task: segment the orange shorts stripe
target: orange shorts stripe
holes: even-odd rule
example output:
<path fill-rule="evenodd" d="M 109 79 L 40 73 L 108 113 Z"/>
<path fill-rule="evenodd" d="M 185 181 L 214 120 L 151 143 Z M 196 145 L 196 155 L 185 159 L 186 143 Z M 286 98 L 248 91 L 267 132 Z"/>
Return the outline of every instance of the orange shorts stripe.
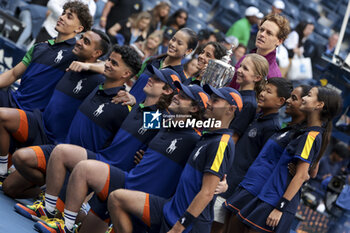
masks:
<path fill-rule="evenodd" d="M 267 232 L 269 232 L 273 233 L 274 231 L 269 230 L 262 227 L 258 225 L 246 218 L 242 216 L 240 212 L 238 212 L 239 216 L 246 221 L 251 224 L 258 228 Z"/>
<path fill-rule="evenodd" d="M 143 213 L 142 220 L 148 227 L 151 227 L 151 223 L 150 210 L 149 195 L 147 192 L 146 197 L 145 203 L 144 205 L 144 209 Z"/>
<path fill-rule="evenodd" d="M 38 146 L 30 146 L 32 147 L 28 147 L 31 148 L 35 152 L 37 159 L 37 166 L 40 171 L 44 173 L 46 173 L 46 159 L 44 153 L 40 147 Z"/>
<path fill-rule="evenodd" d="M 96 195 L 103 201 L 107 200 L 109 188 L 110 178 L 110 166 L 108 165 L 109 170 L 108 171 L 108 176 L 105 184 L 101 192 L 100 192 Z"/>
<path fill-rule="evenodd" d="M 16 132 L 12 133 L 12 136 L 18 141 L 22 143 L 27 141 L 28 137 L 28 122 L 26 113 L 23 110 L 17 109 L 20 115 L 20 122 L 18 130 Z"/>
<path fill-rule="evenodd" d="M 56 206 L 57 210 L 61 212 L 62 214 L 64 212 L 65 204 L 59 197 L 56 202 Z"/>

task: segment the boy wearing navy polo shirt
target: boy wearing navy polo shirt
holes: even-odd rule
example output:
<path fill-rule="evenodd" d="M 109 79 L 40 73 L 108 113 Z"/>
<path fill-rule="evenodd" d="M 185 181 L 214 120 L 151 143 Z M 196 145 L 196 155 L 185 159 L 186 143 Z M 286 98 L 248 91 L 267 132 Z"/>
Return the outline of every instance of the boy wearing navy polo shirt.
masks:
<path fill-rule="evenodd" d="M 64 202 L 65 189 L 62 190 L 63 183 L 66 175 L 66 170 L 71 171 L 79 161 L 89 159 L 94 159 L 102 161 L 126 171 L 128 171 L 135 166 L 134 161 L 134 154 L 140 149 L 145 150 L 149 143 L 159 130 L 155 129 L 144 129 L 143 124 L 143 112 L 160 110 L 161 113 L 168 106 L 176 90 L 171 76 L 177 76 L 177 73 L 171 69 L 166 68 L 161 70 L 151 67 L 153 74 L 144 90 L 147 95 L 146 101 L 142 104 L 135 106 L 124 121 L 114 138 L 110 146 L 102 149 L 96 153 L 80 146 L 68 144 L 63 144 L 57 145 L 51 154 L 47 168 L 46 184 L 47 184 L 46 193 L 57 196 L 56 192 L 61 190 L 60 197 Z M 41 206 L 30 206 L 26 207 L 18 203 L 15 208 L 25 216 L 32 218 L 33 212 L 37 212 Z"/>
<path fill-rule="evenodd" d="M 55 29 L 58 33 L 57 37 L 46 42 L 36 44 L 29 50 L 20 63 L 10 70 L 0 75 L 0 88 L 8 87 L 17 80 L 21 79 L 20 85 L 17 91 L 13 91 L 9 88 L 7 92 L 3 90 L 0 94 L 0 106 L 5 107 L 15 107 L 26 110 L 38 109 L 43 110 L 46 106 L 58 81 L 60 80 L 69 66 L 76 58 L 72 51 L 75 44 L 75 36 L 79 33 L 90 30 L 92 23 L 92 18 L 89 12 L 88 6 L 78 1 L 66 2 L 63 8 L 63 12 L 57 22 Z"/>
<path fill-rule="evenodd" d="M 176 185 L 190 153 L 201 135 L 195 128 L 162 128 L 149 144 L 141 162 L 128 172 L 125 172 L 118 168 L 102 162 L 93 160 L 88 160 L 82 161 L 73 169 L 68 186 L 67 192 L 66 203 L 64 212 L 65 222 L 48 223 L 46 224 L 39 222 L 34 226 L 41 232 L 60 232 L 59 229 L 65 229 L 65 232 L 71 232 L 74 224 L 77 213 L 87 194 L 88 188 L 94 189 L 96 196 L 90 202 L 92 212 L 83 220 L 81 231 L 92 232 L 102 232 L 107 229 L 108 225 L 103 220 L 108 220 L 109 216 L 107 209 L 107 200 L 109 193 L 116 189 L 125 188 L 147 191 L 163 197 L 168 198 L 175 192 Z M 186 88 L 186 92 L 181 92 L 173 97 L 169 110 L 175 115 L 174 122 L 188 119 L 190 114 L 196 118 L 201 120 L 208 97 L 199 85 Z"/>
<path fill-rule="evenodd" d="M 63 12 L 59 19 L 55 28 L 59 33 L 57 37 L 53 40 L 49 40 L 48 43 L 38 43 L 31 48 L 20 63 L 10 70 L 0 75 L 0 88 L 8 87 L 17 80 L 21 78 L 21 83 L 17 91 L 11 91 L 10 87 L 7 91 L 0 91 L 0 107 L 15 107 L 26 110 L 38 109 L 43 110 L 48 102 L 57 83 L 64 74 L 65 70 L 76 57 L 72 52 L 73 47 L 75 43 L 75 36 L 79 33 L 90 29 L 92 22 L 92 18 L 86 5 L 77 1 L 65 3 Z M 0 154 L 1 164 L 5 166 L 8 157 L 7 154 Z M 2 168 L 0 173 L 4 174 L 8 171 Z"/>
<path fill-rule="evenodd" d="M 82 146 L 92 151 L 96 151 L 108 146 L 116 132 L 118 131 L 123 121 L 129 112 L 128 107 L 120 104 L 114 104 L 110 101 L 119 91 L 124 89 L 123 85 L 131 76 L 137 72 L 141 65 L 141 61 L 136 51 L 126 46 L 115 46 L 108 60 L 105 65 L 105 73 L 106 80 L 103 85 L 96 87 L 83 102 L 80 106 L 72 121 L 66 140 L 70 143 Z M 35 153 L 34 161 L 32 161 L 32 166 L 26 170 L 33 170 L 27 174 L 25 169 L 19 171 L 22 176 L 34 184 L 40 186 L 45 183 L 46 164 L 52 151 L 56 145 L 43 145 L 39 146 L 30 147 Z"/>
<path fill-rule="evenodd" d="M 204 89 L 211 97 L 205 115 L 206 118 L 213 118 L 221 121 L 221 128 L 211 128 L 208 132 L 204 132 L 200 140 L 196 145 L 189 158 L 180 178 L 179 184 L 173 197 L 169 200 L 147 193 L 125 190 L 120 189 L 112 193 L 108 202 L 109 208 L 116 233 L 132 232 L 132 226 L 129 219 L 129 213 L 143 220 L 150 228 L 150 232 L 210 232 L 210 226 L 213 219 L 212 211 L 214 192 L 219 182 L 230 167 L 234 156 L 234 143 L 232 139 L 232 131 L 228 129 L 230 123 L 234 117 L 235 110 L 241 110 L 242 106 L 242 100 L 240 94 L 234 89 L 227 87 L 216 89 L 205 84 Z"/>
<path fill-rule="evenodd" d="M 96 86 L 104 81 L 104 77 L 100 74 L 89 71 L 76 72 L 68 71 L 62 78 L 57 85 L 49 102 L 44 112 L 34 110 L 34 112 L 11 108 L 0 108 L 0 120 L 3 124 L 0 124 L 0 155 L 5 155 L 9 153 L 10 143 L 15 143 L 17 148 L 34 145 L 41 145 L 50 143 L 63 142 L 68 132 L 70 124 L 78 108 L 82 102 L 96 87 Z M 74 47 L 73 52 L 81 63 L 95 63 L 97 59 L 107 53 L 109 49 L 109 39 L 106 34 L 100 31 L 94 29 L 83 34 Z M 24 157 L 19 158 L 15 158 L 17 168 L 31 156 L 26 153 L 22 153 Z M 20 193 L 23 189 L 23 185 L 19 185 L 18 190 L 15 186 L 13 191 Z M 4 192 L 9 191 L 6 188 L 9 183 L 7 182 Z M 15 197 L 14 193 L 10 191 L 11 195 Z M 32 151 L 28 149 L 28 154 Z M 33 159 L 35 161 L 35 153 Z"/>
<path fill-rule="evenodd" d="M 267 140 L 276 132 L 280 129 L 280 125 L 278 115 L 279 108 L 283 106 L 285 102 L 290 96 L 292 89 L 292 85 L 290 81 L 282 78 L 270 78 L 267 82 L 264 90 L 260 94 L 258 98 L 258 106 L 261 110 L 261 112 L 257 114 L 254 120 L 240 138 L 236 144 L 235 155 L 234 161 L 232 167 L 227 175 L 228 190 L 220 195 L 221 199 L 221 203 L 217 203 L 219 207 L 214 211 L 221 212 L 225 212 L 218 215 L 226 215 L 227 210 L 223 207 L 221 205 L 227 198 L 231 196 L 233 192 L 242 180 L 250 166 L 254 161 Z"/>

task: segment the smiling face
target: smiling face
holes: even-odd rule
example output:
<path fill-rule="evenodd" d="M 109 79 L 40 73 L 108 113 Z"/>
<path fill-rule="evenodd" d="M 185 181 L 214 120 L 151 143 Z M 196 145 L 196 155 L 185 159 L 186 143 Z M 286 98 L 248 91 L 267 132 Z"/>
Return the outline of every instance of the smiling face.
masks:
<path fill-rule="evenodd" d="M 160 37 L 156 36 L 151 36 L 153 37 L 149 37 L 147 38 L 147 42 L 146 46 L 150 49 L 154 49 L 159 46 L 161 42 Z"/>
<path fill-rule="evenodd" d="M 77 40 L 75 45 L 72 51 L 78 58 L 79 60 L 84 61 L 89 59 L 92 55 L 95 56 L 99 56 L 102 52 L 100 48 L 99 50 L 99 44 L 101 39 L 99 35 L 96 33 L 92 31 L 88 31 L 81 35 L 81 36 L 79 40 Z M 100 54 L 95 54 L 98 52 Z"/>
<path fill-rule="evenodd" d="M 210 97 L 209 101 L 207 103 L 207 107 L 205 112 L 204 117 L 208 119 L 209 118 L 213 118 L 217 120 L 222 120 L 223 116 L 226 114 L 226 110 L 230 107 L 230 104 L 225 100 L 214 94 L 213 93 Z"/>
<path fill-rule="evenodd" d="M 262 91 L 261 92 L 258 97 L 258 107 L 268 109 L 278 108 L 280 107 L 279 102 L 280 104 L 280 98 L 278 95 L 277 91 L 277 87 L 273 85 L 268 83 L 267 85 L 266 83 L 265 89 Z"/>
<path fill-rule="evenodd" d="M 191 98 L 186 95 L 183 91 L 180 91 L 179 94 L 175 95 L 172 100 L 171 103 L 168 108 L 171 111 L 177 114 L 181 114 L 186 115 L 190 113 L 190 111 L 193 107 Z"/>
<path fill-rule="evenodd" d="M 209 44 L 210 45 L 205 46 L 203 50 L 201 52 L 198 57 L 198 62 L 197 66 L 198 70 L 201 70 L 205 68 L 209 61 L 209 60 L 214 59 L 215 59 L 214 55 L 215 49 L 213 45 Z"/>
<path fill-rule="evenodd" d="M 253 63 L 249 57 L 245 57 L 237 70 L 237 78 L 236 82 L 239 84 L 244 86 L 248 84 L 251 84 L 261 79 L 256 75 L 255 74 L 255 67 Z"/>
<path fill-rule="evenodd" d="M 302 97 L 302 103 L 300 107 L 300 110 L 304 112 L 309 113 L 314 111 L 318 109 L 319 110 L 322 105 L 323 108 L 322 102 L 318 101 L 318 91 L 317 87 L 313 87 L 306 96 Z"/>
<path fill-rule="evenodd" d="M 83 30 L 83 26 L 82 26 L 76 13 L 73 13 L 69 7 L 68 9 L 64 10 L 57 22 L 55 28 L 56 31 L 62 34 L 66 34 L 79 33 Z"/>
<path fill-rule="evenodd" d="M 107 78 L 115 80 L 120 80 L 120 79 L 128 77 L 128 73 L 130 76 L 131 72 L 130 69 L 125 63 L 122 59 L 122 58 L 121 54 L 114 52 L 112 52 L 109 57 L 105 64 L 104 74 L 106 77 Z"/>
<path fill-rule="evenodd" d="M 167 53 L 168 56 L 176 58 L 180 58 L 187 54 L 185 53 L 189 53 L 192 51 L 188 49 L 188 43 L 189 37 L 186 33 L 182 31 L 178 31 L 172 38 L 169 42 Z"/>
<path fill-rule="evenodd" d="M 273 51 L 278 46 L 282 43 L 282 39 L 281 41 L 277 36 L 279 31 L 279 28 L 277 24 L 271 21 L 267 20 L 259 27 L 258 35 L 257 33 L 257 35 L 255 44 L 258 49 L 266 53 Z"/>
<path fill-rule="evenodd" d="M 165 85 L 165 84 L 162 80 L 155 76 L 153 76 L 149 78 L 147 83 L 143 90 L 146 94 L 148 96 L 158 97 L 159 96 L 163 93 L 163 88 Z"/>
<path fill-rule="evenodd" d="M 302 87 L 296 87 L 292 92 L 290 97 L 286 100 L 286 108 L 285 113 L 290 116 L 298 116 L 302 114 L 301 110 L 300 112 L 300 107 L 302 103 Z"/>

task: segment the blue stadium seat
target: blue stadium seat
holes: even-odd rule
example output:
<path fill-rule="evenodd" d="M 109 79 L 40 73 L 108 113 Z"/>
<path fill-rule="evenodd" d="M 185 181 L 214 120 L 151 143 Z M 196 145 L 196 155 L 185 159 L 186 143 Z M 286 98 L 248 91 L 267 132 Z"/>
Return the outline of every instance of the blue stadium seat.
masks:
<path fill-rule="evenodd" d="M 344 17 L 347 7 L 347 5 L 343 4 L 339 4 L 337 11 L 337 13 L 338 13 L 340 17 Z"/>
<path fill-rule="evenodd" d="M 315 43 L 316 44 L 322 45 L 326 45 L 328 42 L 328 38 L 326 38 L 319 34 L 315 32 L 314 32 L 310 35 L 309 39 Z"/>
<path fill-rule="evenodd" d="M 213 10 L 215 5 L 217 4 L 219 0 L 201 0 L 198 7 L 199 7 L 205 11 L 207 12 L 211 12 L 211 10 Z"/>
<path fill-rule="evenodd" d="M 294 19 L 289 16 L 285 16 L 288 20 L 289 21 L 291 30 L 294 30 L 298 23 L 299 23 L 298 20 Z"/>
<path fill-rule="evenodd" d="M 314 16 L 309 13 L 305 11 L 301 11 L 299 17 L 300 20 L 315 24 L 316 21 Z"/>
<path fill-rule="evenodd" d="M 198 20 L 206 22 L 208 18 L 208 12 L 205 11 L 201 8 L 197 6 L 194 6 L 190 4 L 187 6 L 189 6 L 188 10 L 190 15 L 195 18 L 200 19 Z"/>
<path fill-rule="evenodd" d="M 243 4 L 248 7 L 250 6 L 254 6 L 258 8 L 259 8 L 259 1 L 257 0 L 243 0 Z"/>
<path fill-rule="evenodd" d="M 260 1 L 259 4 L 259 10 L 265 15 L 266 15 L 271 12 L 271 4 L 268 2 L 264 1 Z"/>
<path fill-rule="evenodd" d="M 342 1 L 336 0 L 321 0 L 321 2 L 320 2 L 323 7 L 323 8 L 327 8 L 332 11 L 336 10 L 338 6 L 341 2 Z"/>
<path fill-rule="evenodd" d="M 231 27 L 234 22 L 238 20 L 242 17 L 240 13 L 235 11 L 229 10 L 225 10 L 221 12 L 219 16 L 213 18 L 213 19 L 211 22 L 215 28 L 216 27 L 219 30 L 225 33 L 226 33 L 229 28 Z"/>
<path fill-rule="evenodd" d="M 198 33 L 201 29 L 205 29 L 206 27 L 206 23 L 203 21 L 199 20 L 196 18 L 195 18 L 190 14 L 188 18 L 186 26 L 192 29 L 196 32 Z"/>
<path fill-rule="evenodd" d="M 302 4 L 304 0 L 289 0 L 288 2 L 292 3 L 297 6 L 299 6 L 297 7 L 301 6 L 301 4 Z M 287 3 L 286 0 L 285 3 Z M 310 1 L 312 0 L 307 0 Z"/>
<path fill-rule="evenodd" d="M 331 30 L 330 28 L 317 23 L 316 22 L 315 28 L 315 32 L 321 35 L 326 38 L 329 38 L 331 34 Z"/>
<path fill-rule="evenodd" d="M 302 9 L 306 9 L 307 11 L 308 12 L 313 15 L 316 19 L 316 21 L 319 17 L 320 16 L 318 10 L 317 12 L 318 4 L 316 2 L 312 1 L 303 1 L 302 5 Z"/>
<path fill-rule="evenodd" d="M 287 3 L 285 8 L 284 13 L 288 15 L 294 19 L 299 19 L 299 8 L 295 5 L 291 3 Z"/>
<path fill-rule="evenodd" d="M 156 4 L 152 1 L 148 0 L 144 0 L 143 2 L 142 0 L 143 7 L 143 11 L 147 11 L 152 9 L 155 5 Z"/>
<path fill-rule="evenodd" d="M 185 8 L 183 9 L 188 10 L 188 6 L 189 4 L 187 0 L 172 0 L 170 1 L 172 5 L 171 4 L 171 8 L 175 11 L 180 8 Z"/>

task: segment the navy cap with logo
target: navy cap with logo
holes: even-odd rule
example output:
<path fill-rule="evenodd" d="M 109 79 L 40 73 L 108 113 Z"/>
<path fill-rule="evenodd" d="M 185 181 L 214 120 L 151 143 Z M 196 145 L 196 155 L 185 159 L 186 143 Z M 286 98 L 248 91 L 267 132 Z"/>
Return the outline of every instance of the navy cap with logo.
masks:
<path fill-rule="evenodd" d="M 174 90 L 178 89 L 177 88 L 174 84 L 175 81 L 181 82 L 181 79 L 178 73 L 172 69 L 168 68 L 158 69 L 154 66 L 152 65 L 148 65 L 147 68 L 148 72 L 149 71 L 156 76 L 161 80 L 166 83 L 170 85 L 170 87 Z"/>
<path fill-rule="evenodd" d="M 209 96 L 200 86 L 196 85 L 187 85 L 189 86 L 184 85 L 179 82 L 175 82 L 175 86 L 179 89 L 181 90 L 189 97 L 193 100 L 197 102 L 202 106 L 205 108 L 207 107 L 207 103 L 209 99 Z"/>
<path fill-rule="evenodd" d="M 221 98 L 226 100 L 229 104 L 237 106 L 239 111 L 241 111 L 243 104 L 242 98 L 239 92 L 236 90 L 230 87 L 224 87 L 217 89 L 207 84 L 206 83 L 203 87 L 204 91 L 209 94 L 209 95 L 214 94 L 220 97 Z"/>
<path fill-rule="evenodd" d="M 177 30 L 176 30 L 172 27 L 167 27 L 164 31 L 163 36 L 164 38 L 170 40 L 175 34 Z"/>

